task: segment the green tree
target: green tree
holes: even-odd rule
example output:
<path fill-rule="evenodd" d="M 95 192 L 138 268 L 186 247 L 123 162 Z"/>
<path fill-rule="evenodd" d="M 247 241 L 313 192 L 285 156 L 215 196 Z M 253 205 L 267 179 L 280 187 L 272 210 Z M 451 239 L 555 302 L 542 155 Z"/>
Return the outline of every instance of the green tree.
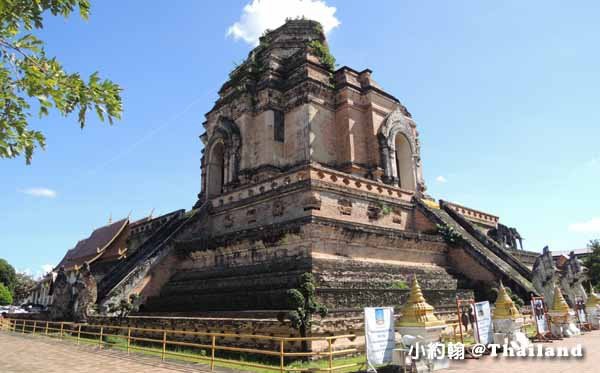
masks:
<path fill-rule="evenodd" d="M 20 304 L 24 301 L 27 296 L 29 292 L 36 284 L 35 280 L 30 275 L 23 273 L 16 273 L 15 281 L 14 286 L 13 293 L 13 297 L 16 304 Z"/>
<path fill-rule="evenodd" d="M 23 154 L 28 165 L 35 149 L 45 147 L 45 137 L 41 132 L 30 129 L 28 121 L 36 107 L 39 117 L 46 116 L 52 108 L 64 116 L 77 112 L 79 125 L 83 128 L 86 122 L 87 113 L 93 110 L 103 122 L 106 118 L 111 125 L 114 119 L 119 119 L 122 113 L 121 88 L 109 80 L 101 79 L 96 71 L 85 82 L 78 73 L 67 73 L 56 58 L 49 58 L 44 51 L 44 42 L 33 35 L 30 31 L 42 29 L 45 15 L 62 16 L 66 18 L 77 9 L 82 18 L 88 19 L 90 4 L 89 0 L 0 0 L 0 158 L 13 158 Z"/>
<path fill-rule="evenodd" d="M 315 291 L 316 285 L 314 277 L 309 273 L 304 273 L 299 278 L 298 288 L 290 289 L 286 292 L 286 298 L 287 306 L 290 310 L 286 313 L 282 312 L 278 314 L 279 321 L 283 322 L 287 319 L 291 322 L 291 326 L 299 331 L 301 337 L 306 337 L 307 333 L 311 326 L 313 314 L 318 314 L 322 317 L 326 316 L 328 312 L 327 308 L 317 302 Z M 308 351 L 308 346 L 307 341 L 302 341 L 302 347 L 303 351 Z"/>
<path fill-rule="evenodd" d="M 11 292 L 4 284 L 0 283 L 0 306 L 9 305 L 13 303 L 13 298 Z"/>
<path fill-rule="evenodd" d="M 14 288 L 16 280 L 16 273 L 14 267 L 8 263 L 5 259 L 0 259 L 0 283 L 4 284 L 11 292 Z"/>
<path fill-rule="evenodd" d="M 588 268 L 588 273 L 592 286 L 596 287 L 600 286 L 600 240 L 596 239 L 589 242 L 587 246 L 592 252 L 585 258 L 583 265 Z"/>

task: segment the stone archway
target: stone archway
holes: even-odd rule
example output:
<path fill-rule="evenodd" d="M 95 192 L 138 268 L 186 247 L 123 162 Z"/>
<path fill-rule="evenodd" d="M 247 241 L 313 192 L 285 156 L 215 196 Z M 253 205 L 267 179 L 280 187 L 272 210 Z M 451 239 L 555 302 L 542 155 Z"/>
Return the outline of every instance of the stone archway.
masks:
<path fill-rule="evenodd" d="M 389 114 L 380 128 L 378 135 L 381 165 L 384 171 L 383 181 L 388 184 L 394 184 L 404 189 L 419 192 L 423 192 L 425 189 L 421 171 L 419 149 L 414 122 L 397 108 Z"/>

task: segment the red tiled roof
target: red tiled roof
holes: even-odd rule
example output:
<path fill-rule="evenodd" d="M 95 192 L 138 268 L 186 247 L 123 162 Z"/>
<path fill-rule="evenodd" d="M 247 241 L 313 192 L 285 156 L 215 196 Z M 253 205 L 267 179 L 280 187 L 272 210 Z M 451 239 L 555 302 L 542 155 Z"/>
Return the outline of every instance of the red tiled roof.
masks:
<path fill-rule="evenodd" d="M 75 248 L 68 251 L 57 267 L 59 269 L 62 265 L 67 269 L 76 266 L 80 266 L 97 256 L 110 244 L 129 222 L 128 218 L 126 218 L 94 230 L 91 235 L 87 238 L 78 242 Z"/>

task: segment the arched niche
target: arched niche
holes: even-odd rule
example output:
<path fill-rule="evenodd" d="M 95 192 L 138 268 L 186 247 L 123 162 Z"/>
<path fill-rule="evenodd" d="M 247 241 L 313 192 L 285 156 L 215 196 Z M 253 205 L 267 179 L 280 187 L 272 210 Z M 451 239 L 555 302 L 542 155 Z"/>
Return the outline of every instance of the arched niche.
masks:
<path fill-rule="evenodd" d="M 207 198 L 216 196 L 225 192 L 230 185 L 235 185 L 238 181 L 241 156 L 241 136 L 239 128 L 234 121 L 227 118 L 221 117 L 218 121 L 206 145 L 207 153 L 205 160 L 206 181 L 205 185 Z"/>
<path fill-rule="evenodd" d="M 387 116 L 379 130 L 378 136 L 381 166 L 384 172 L 383 181 L 388 184 L 395 185 L 407 190 L 423 192 L 425 189 L 420 166 L 420 159 L 418 142 L 416 135 L 415 125 L 410 118 L 406 116 L 397 108 Z"/>
<path fill-rule="evenodd" d="M 225 149 L 222 141 L 218 141 L 213 144 L 209 152 L 207 172 L 207 192 L 209 197 L 213 197 L 219 195 L 223 192 L 224 179 L 225 175 Z"/>
<path fill-rule="evenodd" d="M 402 133 L 398 133 L 395 137 L 395 142 L 396 172 L 399 186 L 404 189 L 415 191 L 416 189 L 415 173 L 413 157 L 413 151 L 411 150 L 411 146 L 406 136 Z"/>

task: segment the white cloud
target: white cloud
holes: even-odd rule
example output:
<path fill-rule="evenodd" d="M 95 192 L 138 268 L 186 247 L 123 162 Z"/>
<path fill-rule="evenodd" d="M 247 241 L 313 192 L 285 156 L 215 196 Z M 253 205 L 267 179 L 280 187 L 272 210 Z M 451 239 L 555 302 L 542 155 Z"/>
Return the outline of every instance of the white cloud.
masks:
<path fill-rule="evenodd" d="M 439 175 L 441 176 L 437 176 L 435 180 L 440 183 L 446 183 L 447 181 L 447 179 L 443 176 Z"/>
<path fill-rule="evenodd" d="M 600 156 L 590 159 L 587 163 L 586 161 L 586 166 L 593 168 L 600 165 Z"/>
<path fill-rule="evenodd" d="M 320 22 L 323 27 L 323 31 L 327 34 L 334 28 L 340 25 L 340 21 L 335 16 L 336 8 L 328 5 L 323 0 L 253 0 L 245 5 L 239 20 L 229 27 L 227 32 L 227 36 L 231 36 L 236 40 L 241 39 L 250 44 L 257 45 L 259 41 L 259 38 L 266 29 L 274 29 L 284 24 L 286 18 L 292 18 L 303 17 Z"/>
<path fill-rule="evenodd" d="M 57 192 L 54 190 L 47 188 L 39 187 L 41 188 L 29 188 L 21 191 L 22 193 L 36 197 L 47 198 L 54 198 L 57 196 Z"/>
<path fill-rule="evenodd" d="M 41 266 L 41 270 L 40 275 L 42 276 L 50 272 L 54 267 L 53 265 L 49 264 L 45 264 Z"/>
<path fill-rule="evenodd" d="M 568 228 L 569 231 L 579 233 L 600 233 L 600 217 L 595 217 L 588 221 L 575 223 L 569 225 Z"/>

